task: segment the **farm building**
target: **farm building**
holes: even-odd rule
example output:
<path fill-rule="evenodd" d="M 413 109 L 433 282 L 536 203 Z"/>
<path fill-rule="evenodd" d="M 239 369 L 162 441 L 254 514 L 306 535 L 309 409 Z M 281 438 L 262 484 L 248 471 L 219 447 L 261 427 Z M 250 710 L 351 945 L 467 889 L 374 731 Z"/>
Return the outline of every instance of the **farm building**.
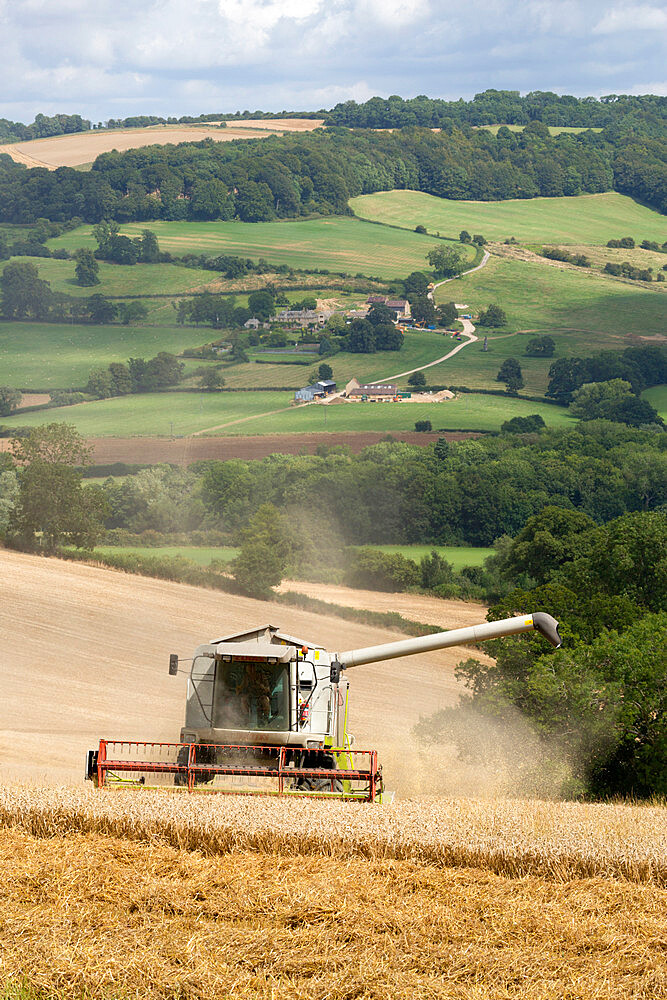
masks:
<path fill-rule="evenodd" d="M 357 379 L 353 379 L 345 386 L 345 395 L 352 400 L 373 401 L 391 401 L 398 397 L 399 391 L 397 386 L 393 384 L 360 384 Z"/>
<path fill-rule="evenodd" d="M 411 314 L 410 303 L 404 299 L 393 299 L 386 296 L 376 295 L 369 295 L 366 302 L 369 307 L 376 305 L 384 305 L 393 312 L 397 320 L 410 318 Z"/>
<path fill-rule="evenodd" d="M 301 309 L 297 310 L 285 309 L 276 315 L 276 321 L 282 323 L 292 326 L 304 328 L 324 325 L 332 314 L 332 310 L 315 310 Z"/>
<path fill-rule="evenodd" d="M 323 380 L 311 385 L 296 391 L 294 398 L 296 402 L 311 402 L 318 398 L 322 398 L 336 391 L 336 383 L 331 380 Z"/>

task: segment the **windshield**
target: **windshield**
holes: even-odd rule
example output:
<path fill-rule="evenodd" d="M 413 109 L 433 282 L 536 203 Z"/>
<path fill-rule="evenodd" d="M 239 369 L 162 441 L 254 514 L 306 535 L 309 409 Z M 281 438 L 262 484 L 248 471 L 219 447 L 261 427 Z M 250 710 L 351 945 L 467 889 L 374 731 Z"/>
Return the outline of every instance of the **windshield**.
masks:
<path fill-rule="evenodd" d="M 289 681 L 288 668 L 283 664 L 274 665 L 262 662 L 254 663 L 233 661 L 227 662 L 217 661 L 212 725 L 216 728 L 243 730 L 289 730 Z"/>

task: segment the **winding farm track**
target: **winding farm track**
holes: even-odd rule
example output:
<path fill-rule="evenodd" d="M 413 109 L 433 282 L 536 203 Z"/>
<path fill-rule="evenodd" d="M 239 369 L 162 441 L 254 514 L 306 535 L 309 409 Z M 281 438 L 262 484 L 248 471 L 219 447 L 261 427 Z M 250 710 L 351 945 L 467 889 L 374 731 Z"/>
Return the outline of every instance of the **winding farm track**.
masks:
<path fill-rule="evenodd" d="M 367 383 L 373 385 L 387 382 L 416 373 L 440 364 L 449 359 L 470 344 L 478 340 L 478 337 L 474 335 L 475 328 L 470 320 L 460 319 L 463 326 L 463 333 L 468 339 L 443 356 L 434 361 L 419 367 Z M 433 300 L 436 289 L 449 282 L 482 269 L 488 261 L 490 256 L 489 252 L 484 251 L 482 260 L 479 264 L 455 277 L 445 279 L 433 285 L 433 290 L 428 293 L 428 297 Z"/>
<path fill-rule="evenodd" d="M 442 363 L 456 354 L 470 344 L 478 340 L 478 338 L 474 333 L 475 328 L 470 320 L 460 319 L 463 326 L 463 335 L 469 339 L 459 344 L 445 355 L 431 362 L 416 368 L 370 382 L 369 385 L 374 385 L 392 381 L 392 380 L 408 376 L 416 372 L 425 370 Z"/>

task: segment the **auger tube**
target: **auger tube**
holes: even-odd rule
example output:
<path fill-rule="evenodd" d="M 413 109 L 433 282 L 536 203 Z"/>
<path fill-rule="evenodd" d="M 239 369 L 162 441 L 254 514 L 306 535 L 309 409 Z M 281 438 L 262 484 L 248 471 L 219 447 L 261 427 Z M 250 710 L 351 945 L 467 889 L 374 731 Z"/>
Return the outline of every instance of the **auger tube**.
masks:
<path fill-rule="evenodd" d="M 390 643 L 342 652 L 335 655 L 335 660 L 344 668 L 435 650 L 466 643 L 487 640 L 504 636 L 519 634 L 536 630 L 556 648 L 562 644 L 558 631 L 558 622 L 549 614 L 542 612 L 519 616 L 495 622 L 489 622 L 425 636 L 411 638 Z"/>

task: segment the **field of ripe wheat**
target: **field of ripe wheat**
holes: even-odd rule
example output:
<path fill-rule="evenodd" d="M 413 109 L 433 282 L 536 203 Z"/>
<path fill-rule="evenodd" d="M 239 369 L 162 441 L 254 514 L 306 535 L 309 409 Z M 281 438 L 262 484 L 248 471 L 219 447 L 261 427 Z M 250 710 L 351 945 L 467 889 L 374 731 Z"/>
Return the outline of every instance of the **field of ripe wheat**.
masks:
<path fill-rule="evenodd" d="M 656 807 L 442 799 L 374 806 L 125 792 L 17 787 L 0 790 L 0 996 L 20 1000 L 94 998 L 306 1000 L 395 1000 L 399 998 L 465 1000 L 529 997 L 533 1000 L 625 1000 L 665 996 L 664 915 L 667 902 L 666 810 Z"/>

